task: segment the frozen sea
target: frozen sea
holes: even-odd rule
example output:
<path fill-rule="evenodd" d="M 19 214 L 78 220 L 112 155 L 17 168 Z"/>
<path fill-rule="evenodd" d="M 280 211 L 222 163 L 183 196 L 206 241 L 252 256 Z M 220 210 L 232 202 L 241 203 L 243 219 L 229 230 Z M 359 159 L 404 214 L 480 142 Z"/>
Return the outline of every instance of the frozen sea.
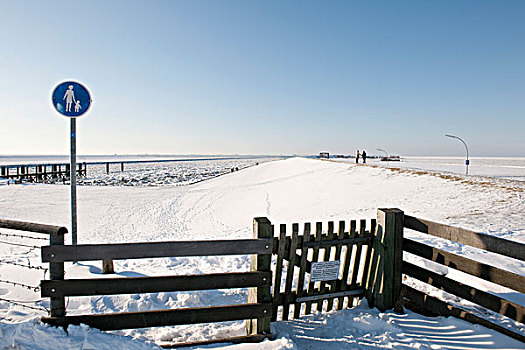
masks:
<path fill-rule="evenodd" d="M 77 156 L 77 163 L 87 163 L 87 176 L 79 177 L 76 182 L 80 185 L 115 186 L 151 186 L 188 185 L 267 162 L 282 159 L 282 156 L 261 156 L 251 155 L 247 156 L 231 155 L 135 155 L 103 155 L 99 156 Z M 0 166 L 47 164 L 65 164 L 69 162 L 68 156 L 0 156 Z M 106 162 L 110 162 L 109 174 L 106 168 Z M 124 162 L 124 171 L 122 171 L 120 162 Z M 35 172 L 34 168 L 30 168 L 29 172 Z"/>

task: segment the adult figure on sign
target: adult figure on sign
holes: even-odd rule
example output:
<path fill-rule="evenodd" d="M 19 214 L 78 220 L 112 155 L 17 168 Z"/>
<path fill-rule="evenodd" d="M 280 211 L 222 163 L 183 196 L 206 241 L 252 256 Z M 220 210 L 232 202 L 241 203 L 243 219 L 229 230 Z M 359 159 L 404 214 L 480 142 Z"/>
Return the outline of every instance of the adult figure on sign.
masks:
<path fill-rule="evenodd" d="M 75 102 L 76 103 L 73 89 L 73 85 L 69 85 L 68 89 L 65 93 L 63 99 L 64 100 L 66 100 L 66 112 L 71 112 L 71 107 L 73 102 Z M 75 107 L 75 112 L 78 112 L 76 105 Z"/>

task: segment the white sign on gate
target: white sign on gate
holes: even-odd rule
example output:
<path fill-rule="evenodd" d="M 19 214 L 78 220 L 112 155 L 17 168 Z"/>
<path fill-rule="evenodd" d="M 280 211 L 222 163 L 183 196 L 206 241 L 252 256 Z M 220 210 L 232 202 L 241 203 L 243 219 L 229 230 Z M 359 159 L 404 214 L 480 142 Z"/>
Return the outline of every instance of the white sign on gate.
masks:
<path fill-rule="evenodd" d="M 335 280 L 338 279 L 340 267 L 340 260 L 335 261 L 321 262 L 313 262 L 311 266 L 311 271 L 310 282 Z"/>

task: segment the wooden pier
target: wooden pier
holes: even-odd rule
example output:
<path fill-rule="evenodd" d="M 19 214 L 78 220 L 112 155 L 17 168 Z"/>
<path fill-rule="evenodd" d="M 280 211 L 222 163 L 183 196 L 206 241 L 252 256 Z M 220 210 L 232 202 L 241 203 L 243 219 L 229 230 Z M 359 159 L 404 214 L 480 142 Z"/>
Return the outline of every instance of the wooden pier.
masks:
<path fill-rule="evenodd" d="M 0 166 L 0 178 L 11 180 L 15 180 L 15 182 L 45 182 L 66 181 L 70 179 L 70 164 L 39 164 L 17 165 L 4 165 Z M 78 163 L 76 169 L 77 176 L 84 177 L 87 175 L 87 163 Z"/>

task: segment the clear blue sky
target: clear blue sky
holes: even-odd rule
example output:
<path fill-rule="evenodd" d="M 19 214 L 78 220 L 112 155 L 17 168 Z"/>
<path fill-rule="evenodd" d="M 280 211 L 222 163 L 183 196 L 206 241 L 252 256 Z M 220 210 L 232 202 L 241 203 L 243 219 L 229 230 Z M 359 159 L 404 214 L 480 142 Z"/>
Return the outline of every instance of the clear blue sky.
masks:
<path fill-rule="evenodd" d="M 126 154 L 149 153 L 174 154 L 315 154 L 321 151 L 350 154 L 361 148 L 373 155 L 378 147 L 400 155 L 464 155 L 464 148 L 458 141 L 443 137 L 447 132 L 465 138 L 473 156 L 525 156 L 525 1 L 494 0 L 448 1 L 135 1 L 0 1 L 0 154 L 69 154 L 69 120 L 52 110 L 50 95 L 56 84 L 69 78 L 84 83 L 93 93 L 93 105 L 89 113 L 77 120 L 78 154 Z"/>

